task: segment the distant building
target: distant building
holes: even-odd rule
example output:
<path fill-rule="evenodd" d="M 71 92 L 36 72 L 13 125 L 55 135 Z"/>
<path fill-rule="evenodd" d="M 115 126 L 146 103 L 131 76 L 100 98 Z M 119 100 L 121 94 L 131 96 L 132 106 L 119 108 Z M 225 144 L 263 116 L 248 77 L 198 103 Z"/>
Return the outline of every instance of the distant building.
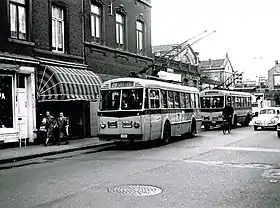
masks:
<path fill-rule="evenodd" d="M 222 59 L 217 59 L 213 60 L 209 59 L 210 60 L 204 60 L 200 62 L 200 65 L 201 75 L 206 77 L 217 82 L 223 83 L 223 86 L 226 87 L 226 85 L 231 85 L 229 86 L 234 87 L 235 83 L 234 82 L 234 70 L 232 65 L 228 56 L 228 54 L 226 54 L 226 58 Z"/>
<path fill-rule="evenodd" d="M 235 72 L 234 78 L 235 76 L 235 80 L 234 83 L 235 81 L 235 86 L 238 87 L 242 87 L 243 85 L 243 73 L 241 72 L 237 72 L 236 74 Z"/>
<path fill-rule="evenodd" d="M 159 76 L 163 78 L 166 77 L 175 81 L 180 81 L 184 83 L 184 85 L 193 86 L 198 87 L 200 82 L 200 74 L 198 64 L 198 53 L 193 50 L 191 46 L 181 47 L 176 47 L 180 44 L 172 44 L 170 45 L 163 45 L 153 46 L 152 49 L 155 60 L 161 58 L 156 65 L 156 69 L 160 69 Z M 168 62 L 167 66 L 161 67 L 167 62 Z M 171 49 L 175 49 L 172 52 L 168 53 Z M 173 57 L 175 58 L 170 58 Z"/>
<path fill-rule="evenodd" d="M 269 90 L 279 90 L 280 88 L 280 66 L 277 60 L 275 62 L 275 66 L 268 71 L 268 86 Z"/>

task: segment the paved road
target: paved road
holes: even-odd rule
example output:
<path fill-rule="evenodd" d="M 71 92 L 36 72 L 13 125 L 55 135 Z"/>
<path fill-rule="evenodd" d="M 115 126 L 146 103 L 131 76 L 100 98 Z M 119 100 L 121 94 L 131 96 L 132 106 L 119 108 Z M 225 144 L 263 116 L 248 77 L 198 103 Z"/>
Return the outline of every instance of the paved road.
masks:
<path fill-rule="evenodd" d="M 280 140 L 276 136 L 276 131 L 254 131 L 249 127 L 236 129 L 229 135 L 222 135 L 220 130 L 202 131 L 196 138 L 178 141 L 163 147 L 141 148 L 132 148 L 128 147 L 111 149 L 96 153 L 89 150 L 42 158 L 0 166 L 0 207 L 14 207 L 18 208 L 31 207 L 110 207 L 114 208 L 135 207 L 155 208 L 160 207 L 196 208 L 207 207 L 239 207 L 250 208 L 280 207 L 280 177 L 278 163 L 280 166 Z M 149 196 L 140 196 L 140 195 L 156 194 Z M 134 185 L 146 185 L 143 187 Z M 148 185 L 153 187 L 144 187 Z"/>

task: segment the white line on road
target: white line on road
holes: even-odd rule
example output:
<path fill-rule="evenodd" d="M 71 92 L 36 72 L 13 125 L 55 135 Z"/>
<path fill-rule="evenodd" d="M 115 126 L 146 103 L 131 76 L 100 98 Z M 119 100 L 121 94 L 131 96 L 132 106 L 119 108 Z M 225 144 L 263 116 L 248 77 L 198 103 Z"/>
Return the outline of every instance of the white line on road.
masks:
<path fill-rule="evenodd" d="M 256 152 L 271 152 L 280 153 L 280 149 L 274 149 L 264 148 L 260 148 L 244 147 L 217 147 L 214 149 L 219 150 L 228 150 L 241 151 Z"/>
<path fill-rule="evenodd" d="M 274 168 L 278 168 L 278 165 L 271 164 L 253 163 L 240 163 L 232 162 L 214 161 L 209 161 L 191 160 L 185 160 L 183 161 L 187 163 L 198 164 L 202 164 L 212 166 L 226 167 L 235 168 L 243 168 L 258 169 L 262 169 L 266 170 Z"/>

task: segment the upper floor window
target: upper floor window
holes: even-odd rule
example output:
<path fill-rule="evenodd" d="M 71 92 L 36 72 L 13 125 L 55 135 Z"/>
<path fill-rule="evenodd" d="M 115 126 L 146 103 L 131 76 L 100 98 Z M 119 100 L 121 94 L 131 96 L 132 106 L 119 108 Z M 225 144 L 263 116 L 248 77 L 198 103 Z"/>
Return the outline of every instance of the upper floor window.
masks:
<path fill-rule="evenodd" d="M 116 41 L 117 47 L 122 48 L 124 47 L 124 40 L 125 24 L 125 18 L 123 14 L 117 13 L 116 14 Z"/>
<path fill-rule="evenodd" d="M 25 40 L 27 39 L 26 18 L 26 0 L 10 0 L 10 33 L 12 38 L 22 39 Z"/>
<path fill-rule="evenodd" d="M 102 18 L 101 7 L 100 7 L 96 5 L 92 4 L 91 7 L 91 35 L 94 39 L 94 42 L 100 42 L 101 40 L 101 32 Z"/>
<path fill-rule="evenodd" d="M 136 24 L 136 35 L 137 49 L 137 53 L 142 54 L 143 54 L 143 50 L 144 34 L 144 26 L 143 22 L 139 21 L 137 21 Z"/>
<path fill-rule="evenodd" d="M 55 6 L 52 6 L 52 50 L 55 51 L 64 52 L 64 13 L 63 9 Z"/>

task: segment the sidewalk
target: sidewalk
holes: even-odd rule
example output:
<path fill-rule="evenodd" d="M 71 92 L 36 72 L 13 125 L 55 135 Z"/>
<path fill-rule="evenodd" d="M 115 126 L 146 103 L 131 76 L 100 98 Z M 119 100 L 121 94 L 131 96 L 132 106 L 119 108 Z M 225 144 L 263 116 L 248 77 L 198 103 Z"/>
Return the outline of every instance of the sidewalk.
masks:
<path fill-rule="evenodd" d="M 58 145 L 53 145 L 45 147 L 44 145 L 32 145 L 25 147 L 19 148 L 15 148 L 1 149 L 0 152 L 0 164 L 8 163 L 23 160 L 25 160 L 38 157 L 60 154 L 77 150 L 81 150 L 99 147 L 105 147 L 103 146 L 113 145 L 113 142 L 107 142 L 99 141 L 99 139 L 95 137 L 91 137 L 93 138 L 89 138 L 74 140 L 69 140 L 70 144 L 57 146 Z"/>

